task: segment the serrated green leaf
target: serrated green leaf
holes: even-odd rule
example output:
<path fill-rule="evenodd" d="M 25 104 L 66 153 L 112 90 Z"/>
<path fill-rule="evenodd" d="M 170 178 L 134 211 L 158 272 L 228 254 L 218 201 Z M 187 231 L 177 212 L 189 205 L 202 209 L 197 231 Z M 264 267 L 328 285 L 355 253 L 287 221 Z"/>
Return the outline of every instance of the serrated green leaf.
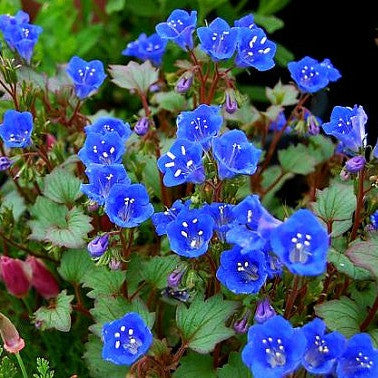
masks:
<path fill-rule="evenodd" d="M 180 94 L 173 91 L 169 91 L 171 92 L 159 92 L 154 96 L 154 100 L 157 102 L 158 106 L 159 109 L 163 109 L 172 112 L 174 112 L 178 113 L 186 108 L 186 101 L 184 96 Z"/>
<path fill-rule="evenodd" d="M 13 378 L 17 377 L 18 373 L 18 371 L 16 367 L 13 362 L 12 362 L 8 356 L 6 356 L 2 358 L 0 364 L 0 378 Z"/>
<path fill-rule="evenodd" d="M 361 307 L 365 308 L 373 306 L 378 290 L 377 283 L 373 282 L 355 282 L 349 286 L 348 291 L 352 299 Z"/>
<path fill-rule="evenodd" d="M 287 106 L 294 105 L 298 102 L 298 98 L 299 92 L 297 88 L 293 85 L 283 85 L 280 80 L 273 88 L 266 87 L 266 96 L 273 105 Z"/>
<path fill-rule="evenodd" d="M 286 172 L 290 172 L 298 174 L 306 175 L 314 171 L 316 163 L 315 159 L 309 155 L 307 147 L 302 144 L 298 144 L 297 146 L 291 146 L 284 150 L 280 150 L 278 153 L 278 158 L 280 162 L 282 167 Z"/>
<path fill-rule="evenodd" d="M 211 352 L 217 343 L 230 337 L 234 334 L 234 331 L 225 326 L 225 322 L 239 305 L 235 302 L 227 301 L 223 300 L 221 295 L 216 295 L 204 301 L 200 296 L 197 296 L 188 309 L 184 304 L 178 306 L 176 313 L 176 323 L 181 332 L 184 341 L 190 348 L 199 353 L 207 353 Z"/>
<path fill-rule="evenodd" d="M 94 265 L 86 250 L 69 250 L 65 251 L 61 259 L 61 263 L 58 269 L 59 274 L 61 275 L 63 279 L 69 282 L 78 284 L 83 282 L 84 277 L 94 266 Z"/>
<path fill-rule="evenodd" d="M 241 359 L 241 354 L 236 352 L 231 352 L 229 356 L 229 360 L 227 364 L 217 370 L 217 377 L 220 378 L 248 378 L 252 377 L 250 370 L 244 364 Z"/>
<path fill-rule="evenodd" d="M 213 358 L 209 355 L 205 355 L 191 352 L 186 356 L 182 357 L 180 361 L 180 365 L 173 375 L 173 378 L 215 378 L 216 376 L 215 370 L 213 368 Z"/>
<path fill-rule="evenodd" d="M 168 274 L 172 272 L 176 268 L 180 261 L 179 257 L 176 255 L 170 255 L 168 256 L 157 256 L 143 263 L 143 275 L 146 281 L 158 289 L 161 289 L 167 286 L 167 278 Z"/>
<path fill-rule="evenodd" d="M 16 189 L 15 189 L 1 197 L 0 213 L 2 213 L 7 209 L 11 209 L 13 216 L 14 220 L 17 221 L 24 212 L 26 209 L 25 201 L 23 197 L 18 193 Z"/>

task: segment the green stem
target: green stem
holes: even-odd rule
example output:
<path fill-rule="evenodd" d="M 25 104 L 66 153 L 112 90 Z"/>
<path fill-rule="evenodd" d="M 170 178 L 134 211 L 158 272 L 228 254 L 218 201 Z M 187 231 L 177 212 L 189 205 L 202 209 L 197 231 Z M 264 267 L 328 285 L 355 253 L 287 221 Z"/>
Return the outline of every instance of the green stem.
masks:
<path fill-rule="evenodd" d="M 19 353 L 16 353 L 15 355 L 21 370 L 23 378 L 28 378 L 28 377 L 25 366 L 21 357 Z"/>

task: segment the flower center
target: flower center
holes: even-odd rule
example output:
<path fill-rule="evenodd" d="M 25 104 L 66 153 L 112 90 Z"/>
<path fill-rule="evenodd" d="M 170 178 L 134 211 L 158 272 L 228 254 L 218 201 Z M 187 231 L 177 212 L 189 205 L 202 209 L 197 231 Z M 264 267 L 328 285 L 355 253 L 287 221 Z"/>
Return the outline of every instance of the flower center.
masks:
<path fill-rule="evenodd" d="M 127 351 L 133 355 L 137 354 L 138 353 L 138 349 L 142 346 L 142 341 L 138 338 L 134 336 L 134 331 L 131 327 L 126 333 L 126 328 L 127 327 L 123 326 L 120 328 L 120 332 L 116 332 L 114 335 L 116 339 L 115 344 L 115 348 L 118 349 L 122 346 L 122 348 L 127 350 Z"/>
<path fill-rule="evenodd" d="M 361 352 L 359 352 L 357 357 L 355 357 L 356 365 L 356 369 L 360 370 L 361 369 L 371 369 L 374 364 L 374 362 L 366 355 L 365 355 Z"/>
<path fill-rule="evenodd" d="M 269 365 L 273 368 L 281 366 L 284 366 L 286 363 L 286 359 L 285 348 L 283 344 L 282 346 L 282 340 L 278 337 L 275 341 L 272 337 L 268 337 L 263 339 L 262 342 L 265 346 L 266 358 Z"/>
<path fill-rule="evenodd" d="M 237 270 L 243 278 L 246 283 L 251 281 L 255 281 L 259 279 L 258 269 L 256 265 L 252 264 L 251 264 L 247 261 L 243 261 L 245 262 L 238 262 L 237 265 Z"/>
<path fill-rule="evenodd" d="M 310 242 L 312 238 L 310 234 L 302 235 L 301 233 L 297 233 L 291 240 L 291 241 L 294 245 L 289 255 L 289 260 L 293 263 L 300 263 L 305 264 L 310 256 L 311 256 L 310 249 L 311 244 Z"/>
<path fill-rule="evenodd" d="M 339 118 L 337 125 L 338 127 L 338 131 L 342 133 L 343 134 L 349 134 L 353 128 L 351 124 L 351 122 L 349 118 L 346 122 L 343 118 Z"/>
<path fill-rule="evenodd" d="M 319 75 L 319 74 L 315 69 L 313 66 L 308 67 L 310 66 L 305 65 L 301 71 L 301 81 L 302 81 L 306 82 L 315 79 L 313 78 Z"/>
<path fill-rule="evenodd" d="M 315 367 L 319 366 L 323 361 L 325 359 L 326 359 L 329 352 L 329 349 L 324 339 L 321 338 L 320 335 L 316 335 L 315 340 L 313 345 L 308 351 L 304 357 L 306 362 L 310 365 L 310 366 Z"/>

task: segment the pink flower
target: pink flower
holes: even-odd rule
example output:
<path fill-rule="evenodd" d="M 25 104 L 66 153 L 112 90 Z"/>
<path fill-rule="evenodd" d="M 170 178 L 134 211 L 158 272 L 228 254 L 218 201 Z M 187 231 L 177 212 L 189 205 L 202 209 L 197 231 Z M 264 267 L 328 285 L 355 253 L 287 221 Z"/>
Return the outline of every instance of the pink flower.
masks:
<path fill-rule="evenodd" d="M 24 262 L 18 259 L 14 259 L 6 256 L 0 256 L 0 276 L 4 283 L 9 293 L 17 297 L 21 298 L 25 296 L 30 288 L 31 275 L 31 271 Z"/>
<path fill-rule="evenodd" d="M 10 353 L 17 353 L 24 348 L 25 344 L 24 340 L 20 337 L 18 331 L 9 319 L 0 312 L 0 335 L 4 343 L 4 349 Z"/>

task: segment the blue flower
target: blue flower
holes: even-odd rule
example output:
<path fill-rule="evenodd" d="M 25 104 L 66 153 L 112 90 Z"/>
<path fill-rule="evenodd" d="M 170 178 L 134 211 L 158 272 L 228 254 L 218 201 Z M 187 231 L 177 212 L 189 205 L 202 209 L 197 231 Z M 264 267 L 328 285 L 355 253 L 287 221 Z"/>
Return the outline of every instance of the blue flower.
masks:
<path fill-rule="evenodd" d="M 155 64 L 160 65 L 164 54 L 167 43 L 167 39 L 163 39 L 156 33 L 155 33 L 147 37 L 148 36 L 143 33 L 139 35 L 138 39 L 134 41 L 129 43 L 126 48 L 122 51 L 122 55 L 128 56 L 132 56 L 140 59 L 144 61 L 149 60 Z"/>
<path fill-rule="evenodd" d="M 213 140 L 213 153 L 218 165 L 218 171 L 220 179 L 231 178 L 239 174 L 245 174 L 252 175 L 256 171 L 258 162 L 262 151 L 249 142 L 244 132 L 239 130 L 232 130 Z"/>
<path fill-rule="evenodd" d="M 367 333 L 361 333 L 355 335 L 349 339 L 345 352 L 338 360 L 337 368 L 336 369 L 337 377 L 342 378 L 353 378 L 357 377 L 366 378 L 374 378 L 378 376 L 378 350 L 374 348 L 371 338 Z"/>
<path fill-rule="evenodd" d="M 131 228 L 139 226 L 143 222 L 147 220 L 153 214 L 154 210 L 149 198 L 146 188 L 140 184 L 134 184 L 130 185 L 126 184 L 114 184 L 110 190 L 109 194 L 105 202 L 105 211 L 112 223 L 124 228 Z"/>
<path fill-rule="evenodd" d="M 153 335 L 145 322 L 138 313 L 131 312 L 126 314 L 123 318 L 115 320 L 109 323 L 105 323 L 102 329 L 102 337 L 104 343 L 102 353 L 102 358 L 107 361 L 111 362 L 118 365 L 131 365 L 150 349 L 153 339 Z"/>
<path fill-rule="evenodd" d="M 245 16 L 234 22 L 235 27 L 239 27 L 241 28 L 243 27 L 251 29 L 256 28 L 256 24 L 255 24 L 253 15 L 251 14 L 249 14 Z"/>
<path fill-rule="evenodd" d="M 329 237 L 325 229 L 316 217 L 308 210 L 303 209 L 296 212 L 282 224 L 271 231 L 271 244 L 273 251 L 292 273 L 308 276 L 320 275 L 325 271 L 327 254 L 329 247 Z"/>
<path fill-rule="evenodd" d="M 374 229 L 377 230 L 378 228 L 378 210 L 376 210 L 370 217 L 371 223 Z"/>
<path fill-rule="evenodd" d="M 229 26 L 227 22 L 220 18 L 216 18 L 208 27 L 201 27 L 197 29 L 197 34 L 201 42 L 200 47 L 206 53 L 215 61 L 224 60 L 232 57 L 235 51 L 238 39 L 238 28 Z"/>
<path fill-rule="evenodd" d="M 230 250 L 224 251 L 220 257 L 220 265 L 217 271 L 216 276 L 219 281 L 231 291 L 236 294 L 249 294 L 258 292 L 265 282 L 267 277 L 265 257 L 261 251 L 257 250 L 253 250 L 246 252 L 242 252 L 241 247 L 235 246 Z"/>
<path fill-rule="evenodd" d="M 103 205 L 107 197 L 112 186 L 117 183 L 130 184 L 131 182 L 129 178 L 123 165 L 121 164 L 106 165 L 96 164 L 90 164 L 86 170 L 86 173 L 89 179 L 89 184 L 81 184 L 80 188 L 83 193 L 87 195 L 90 199 L 96 202 L 100 205 Z"/>
<path fill-rule="evenodd" d="M 242 352 L 242 359 L 244 363 L 252 371 L 254 378 L 259 378 L 263 377 L 270 378 L 280 378 L 294 371 L 300 364 L 306 345 L 306 340 L 302 330 L 293 328 L 289 321 L 280 316 L 275 316 L 260 324 L 256 324 L 251 327 L 248 332 L 248 342 Z"/>
<path fill-rule="evenodd" d="M 172 251 L 181 256 L 192 258 L 197 257 L 203 254 L 207 251 L 210 240 L 213 234 L 214 222 L 212 218 L 208 216 L 206 212 L 202 210 L 194 209 L 193 210 L 185 209 L 178 214 L 175 220 L 168 224 L 166 229 L 168 238 Z"/>
<path fill-rule="evenodd" d="M 10 26 L 16 25 L 20 25 L 25 23 L 29 23 L 30 19 L 28 14 L 21 10 L 17 12 L 15 16 L 7 15 L 0 15 L 0 30 L 4 33 L 6 29 Z"/>
<path fill-rule="evenodd" d="M 169 187 L 179 185 L 186 182 L 201 183 L 205 180 L 205 174 L 202 162 L 202 153 L 203 151 L 200 144 L 191 142 L 185 139 L 177 139 L 166 154 L 160 157 L 157 162 L 159 170 L 164 174 L 163 181 L 165 186 Z"/>
<path fill-rule="evenodd" d="M 76 95 L 81 99 L 88 97 L 91 93 L 99 88 L 103 82 L 106 76 L 104 69 L 103 63 L 101 61 L 97 60 L 90 61 L 88 62 L 82 59 L 77 56 L 72 57 L 67 66 L 66 70 L 68 74 L 71 78 L 74 84 L 75 88 Z"/>
<path fill-rule="evenodd" d="M 109 234 L 105 234 L 103 235 L 98 236 L 89 242 L 87 246 L 87 249 L 92 258 L 98 258 L 102 256 L 104 254 L 108 247 L 109 241 Z"/>
<path fill-rule="evenodd" d="M 307 56 L 296 62 L 292 62 L 288 63 L 288 68 L 291 74 L 291 76 L 296 83 L 300 90 L 304 92 L 313 93 L 318 91 L 324 88 L 328 85 L 329 81 L 328 72 L 328 68 L 322 65 L 316 60 Z"/>
<path fill-rule="evenodd" d="M 262 29 L 255 27 L 251 29 L 243 27 L 239 29 L 237 51 L 235 62 L 238 67 L 253 67 L 260 71 L 265 71 L 271 69 L 275 64 L 273 59 L 276 52 L 276 44 L 267 39 L 266 35 Z"/>
<path fill-rule="evenodd" d="M 11 148 L 23 148 L 29 146 L 31 143 L 31 135 L 33 127 L 33 118 L 31 112 L 20 112 L 13 110 L 7 110 L 4 114 L 3 122 L 0 126 L 0 136 L 3 140 L 6 147 Z"/>
<path fill-rule="evenodd" d="M 119 136 L 124 141 L 128 139 L 132 132 L 131 131 L 130 126 L 127 122 L 123 122 L 121 119 L 110 117 L 101 117 L 95 121 L 92 125 L 86 126 L 85 129 L 86 134 L 93 133 L 97 133 L 103 135 L 107 134 L 111 132 L 116 132 Z"/>
<path fill-rule="evenodd" d="M 269 130 L 274 131 L 279 131 L 285 126 L 287 121 L 284 111 L 281 111 L 275 120 L 269 123 Z M 287 132 L 290 131 L 290 127 L 287 127 L 285 131 Z"/>
<path fill-rule="evenodd" d="M 214 229 L 216 232 L 218 237 L 221 241 L 225 241 L 227 231 L 229 231 L 231 223 L 232 223 L 235 217 L 233 211 L 234 205 L 214 202 L 209 205 L 207 203 L 204 207 L 204 210 L 213 218 L 214 222 Z"/>
<path fill-rule="evenodd" d="M 345 337 L 338 332 L 333 332 L 325 335 L 326 325 L 321 319 L 316 318 L 301 328 L 306 338 L 307 342 L 306 350 L 303 357 L 302 363 L 306 370 L 313 374 L 319 374 L 324 375 L 332 372 L 337 359 L 344 352 L 346 341 Z"/>
<path fill-rule="evenodd" d="M 348 173 L 356 174 L 364 168 L 366 164 L 366 160 L 364 156 L 358 155 L 359 156 L 355 156 L 346 161 L 344 168 Z"/>
<path fill-rule="evenodd" d="M 177 137 L 189 140 L 193 142 L 199 142 L 206 151 L 210 148 L 210 142 L 214 136 L 218 134 L 222 125 L 223 121 L 220 111 L 220 107 L 216 106 L 211 106 L 203 104 L 192 111 L 181 112 L 177 118 Z"/>
<path fill-rule="evenodd" d="M 96 133 L 89 133 L 85 141 L 84 145 L 79 152 L 78 155 L 82 162 L 86 165 L 93 164 L 91 163 L 107 165 L 117 164 L 122 162 L 122 157 L 125 151 L 125 146 L 122 140 L 116 132 L 110 132 L 110 133 L 103 135 Z"/>
<path fill-rule="evenodd" d="M 362 106 L 355 105 L 353 109 L 348 107 L 335 106 L 331 114 L 330 122 L 322 124 L 322 128 L 327 135 L 332 135 L 338 139 L 343 143 L 343 147 L 353 151 L 357 151 L 366 144 L 366 138 L 365 125 L 367 121 L 367 116 Z"/>
<path fill-rule="evenodd" d="M 226 234 L 226 238 L 227 242 L 231 244 L 235 244 L 240 247 L 241 247 L 243 252 L 247 252 L 251 250 L 258 249 L 262 248 L 266 242 L 257 232 L 250 229 L 245 225 L 231 224 L 229 230 Z"/>
<path fill-rule="evenodd" d="M 189 49 L 193 48 L 193 39 L 192 35 L 197 23 L 197 12 L 195 11 L 188 12 L 184 10 L 176 9 L 171 14 L 168 18 L 166 22 L 160 23 L 156 26 L 156 31 L 162 39 L 171 40 L 184 49 L 190 48 Z"/>
<path fill-rule="evenodd" d="M 340 74 L 339 70 L 334 67 L 329 59 L 324 59 L 323 62 L 320 63 L 321 65 L 327 68 L 327 72 L 329 81 L 333 82 L 336 81 L 341 78 L 341 74 Z"/>

